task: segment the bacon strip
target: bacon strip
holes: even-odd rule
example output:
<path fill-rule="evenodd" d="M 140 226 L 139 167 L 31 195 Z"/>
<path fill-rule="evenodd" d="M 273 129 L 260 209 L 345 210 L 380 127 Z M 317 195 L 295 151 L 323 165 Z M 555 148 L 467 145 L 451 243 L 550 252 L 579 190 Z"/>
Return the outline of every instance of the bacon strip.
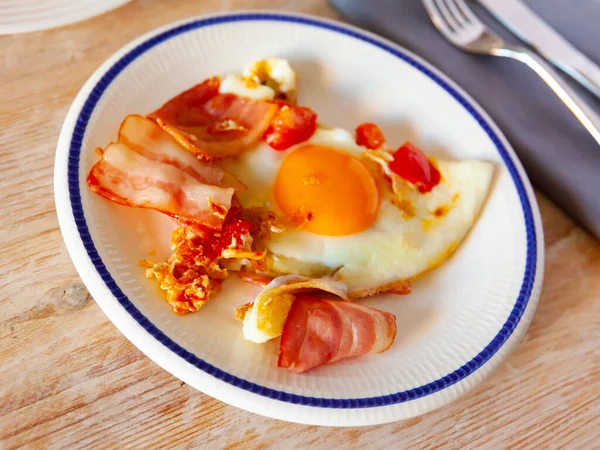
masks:
<path fill-rule="evenodd" d="M 256 100 L 231 94 L 218 94 L 220 82 L 216 76 L 176 96 L 148 116 L 156 121 L 161 127 L 175 138 L 180 144 L 200 158 L 209 161 L 226 157 L 239 155 L 260 139 L 278 110 L 278 105 L 264 100 Z"/>
<path fill-rule="evenodd" d="M 200 161 L 176 143 L 173 139 L 151 120 L 135 115 L 129 115 L 123 122 L 119 131 L 118 141 L 109 145 L 102 153 L 102 159 L 92 167 L 87 179 L 88 184 L 93 191 L 108 199 L 125 206 L 147 208 L 164 213 L 189 226 L 201 226 L 219 230 L 230 207 L 235 190 L 244 188 L 234 177 L 219 168 Z"/>
<path fill-rule="evenodd" d="M 351 302 L 316 298 L 307 296 L 298 296 L 294 302 L 285 323 L 281 340 L 278 366 L 296 373 L 300 373 L 322 365 L 345 358 L 358 356 L 370 353 L 380 353 L 388 349 L 394 341 L 396 330 L 395 315 Z"/>

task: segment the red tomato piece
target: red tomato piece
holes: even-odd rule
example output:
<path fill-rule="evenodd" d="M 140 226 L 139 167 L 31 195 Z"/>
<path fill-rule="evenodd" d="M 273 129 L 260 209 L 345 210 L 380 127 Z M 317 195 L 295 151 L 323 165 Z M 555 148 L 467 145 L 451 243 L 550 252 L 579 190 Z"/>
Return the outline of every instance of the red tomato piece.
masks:
<path fill-rule="evenodd" d="M 281 105 L 279 110 L 276 114 L 271 123 L 263 135 L 263 139 L 275 150 L 284 150 L 294 145 L 309 139 L 316 130 L 317 120 L 317 114 L 309 108 L 278 103 Z"/>
<path fill-rule="evenodd" d="M 210 259 L 213 260 L 220 256 L 222 252 L 226 249 L 235 241 L 239 245 L 242 241 L 242 237 L 250 233 L 251 224 L 252 223 L 235 218 L 225 223 L 221 231 L 219 232 L 212 232 L 208 237 L 203 240 L 204 255 Z"/>
<path fill-rule="evenodd" d="M 372 123 L 363 123 L 356 128 L 356 143 L 361 146 L 364 146 L 370 149 L 376 149 L 382 146 L 385 142 L 385 138 L 382 131 L 376 124 Z"/>
<path fill-rule="evenodd" d="M 389 163 L 389 168 L 395 173 L 416 186 L 421 193 L 429 192 L 440 182 L 441 178 L 440 172 L 431 162 L 424 153 L 415 146 L 407 142 L 399 148 L 393 155 L 394 160 Z"/>

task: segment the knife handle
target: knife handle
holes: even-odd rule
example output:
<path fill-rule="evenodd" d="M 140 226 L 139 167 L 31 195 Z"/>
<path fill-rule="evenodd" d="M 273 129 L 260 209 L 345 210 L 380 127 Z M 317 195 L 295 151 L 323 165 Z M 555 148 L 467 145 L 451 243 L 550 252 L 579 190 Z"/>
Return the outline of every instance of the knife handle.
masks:
<path fill-rule="evenodd" d="M 553 67 L 542 58 L 535 53 L 523 47 L 515 46 L 511 46 L 496 50 L 499 56 L 509 57 L 519 61 L 527 65 L 539 75 L 542 79 L 554 92 L 569 109 L 592 136 L 600 146 L 600 118 L 586 103 L 560 76 Z"/>
<path fill-rule="evenodd" d="M 478 0 L 482 5 L 514 34 L 528 44 L 542 56 L 582 85 L 595 95 L 600 98 L 600 67 L 563 37 L 548 24 L 538 17 L 527 3 L 521 0 Z"/>

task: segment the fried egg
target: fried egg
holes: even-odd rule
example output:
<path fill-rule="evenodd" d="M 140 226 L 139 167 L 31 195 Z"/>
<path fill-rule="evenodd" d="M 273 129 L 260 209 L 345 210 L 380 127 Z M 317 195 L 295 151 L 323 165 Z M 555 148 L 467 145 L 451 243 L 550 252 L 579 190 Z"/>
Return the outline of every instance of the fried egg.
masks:
<path fill-rule="evenodd" d="M 311 217 L 300 230 L 272 233 L 266 245 L 272 257 L 274 274 L 292 273 L 309 276 L 332 276 L 346 283 L 352 296 L 356 297 L 375 292 L 400 281 L 411 279 L 443 262 L 458 245 L 474 222 L 487 194 L 492 175 L 492 164 L 479 161 L 436 161 L 443 180 L 431 192 L 423 194 L 406 182 L 399 182 L 395 193 L 378 166 L 369 165 L 364 155 L 368 150 L 355 144 L 352 136 L 347 130 L 319 128 L 310 139 L 285 151 L 275 151 L 266 144 L 261 143 L 237 159 L 223 161 L 222 165 L 249 188 L 238 197 L 245 208 L 260 207 L 270 209 L 278 215 L 291 218 L 298 212 L 310 211 Z"/>
<path fill-rule="evenodd" d="M 220 161 L 221 166 L 234 175 L 249 188 L 238 196 L 244 208 L 267 208 L 277 215 L 293 220 L 306 214 L 306 222 L 298 229 L 286 229 L 271 234 L 266 245 L 271 261 L 271 275 L 297 274 L 312 277 L 330 276 L 347 284 L 350 297 L 358 297 L 388 290 L 400 282 L 412 279 L 440 264 L 450 256 L 471 228 L 485 200 L 492 178 L 493 167 L 490 163 L 472 160 L 459 162 L 436 160 L 435 164 L 441 175 L 441 182 L 429 192 L 421 193 L 414 186 L 386 170 L 387 164 L 384 153 L 357 145 L 353 135 L 348 130 L 320 126 L 308 140 L 283 151 L 276 151 L 262 141 L 237 158 Z M 226 90 L 235 92 L 236 83 L 227 83 Z M 237 83 L 243 96 L 247 87 Z M 264 98 L 272 98 L 272 93 L 264 90 Z"/>
<path fill-rule="evenodd" d="M 274 234 L 268 245 L 268 250 L 285 258 L 275 259 L 274 269 L 283 273 L 294 271 L 294 260 L 322 264 L 331 270 L 334 277 L 345 282 L 348 287 L 351 296 L 358 297 L 377 292 L 402 280 L 412 279 L 440 264 L 453 252 L 474 222 L 485 197 L 491 178 L 491 166 L 487 163 L 472 161 L 455 163 L 439 161 L 437 165 L 445 180 L 428 194 L 407 195 L 399 200 L 400 205 L 392 199 L 383 199 L 376 221 L 363 232 L 343 236 L 327 237 L 304 231 Z"/>

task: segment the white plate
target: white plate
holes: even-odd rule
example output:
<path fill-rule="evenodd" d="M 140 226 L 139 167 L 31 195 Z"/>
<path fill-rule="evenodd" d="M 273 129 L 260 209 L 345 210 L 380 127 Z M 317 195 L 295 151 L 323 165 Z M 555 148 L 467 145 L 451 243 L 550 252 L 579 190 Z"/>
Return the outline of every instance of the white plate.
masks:
<path fill-rule="evenodd" d="M 196 18 L 169 25 L 140 38 L 113 55 L 89 80 L 76 98 L 65 121 L 58 143 L 55 172 L 55 193 L 60 226 L 70 254 L 83 281 L 104 312 L 131 341 L 157 363 L 188 384 L 227 403 L 271 417 L 308 424 L 355 426 L 391 422 L 424 413 L 452 401 L 475 386 L 494 370 L 522 338 L 538 302 L 543 273 L 543 239 L 539 213 L 530 184 L 511 147 L 486 114 L 460 88 L 414 54 L 372 34 L 336 22 L 292 14 L 252 12 Z M 148 113 L 174 95 L 209 76 L 240 70 L 249 62 L 271 55 L 288 58 L 300 75 L 300 102 L 314 107 L 323 123 L 349 128 L 367 120 L 382 124 L 389 142 L 402 143 L 407 138 L 431 152 L 458 159 L 475 158 L 493 161 L 497 167 L 491 193 L 475 226 L 453 257 L 437 270 L 414 283 L 411 296 L 384 295 L 366 302 L 396 314 L 399 332 L 392 348 L 387 352 L 334 363 L 300 375 L 276 368 L 278 342 L 259 346 L 243 340 L 240 324 L 233 319 L 233 306 L 253 299 L 257 289 L 230 278 L 219 296 L 210 301 L 200 312 L 182 317 L 173 315 L 154 282 L 146 279 L 137 261 L 156 248 L 159 257 L 168 254 L 170 222 L 158 213 L 121 207 L 106 201 L 89 191 L 84 178 L 97 158 L 93 149 L 114 140 L 121 120 L 129 113 Z"/>
<path fill-rule="evenodd" d="M 53 28 L 81 21 L 101 14 L 125 4 L 132 0 L 0 0 L 0 35 L 7 34 L 29 32 Z"/>

